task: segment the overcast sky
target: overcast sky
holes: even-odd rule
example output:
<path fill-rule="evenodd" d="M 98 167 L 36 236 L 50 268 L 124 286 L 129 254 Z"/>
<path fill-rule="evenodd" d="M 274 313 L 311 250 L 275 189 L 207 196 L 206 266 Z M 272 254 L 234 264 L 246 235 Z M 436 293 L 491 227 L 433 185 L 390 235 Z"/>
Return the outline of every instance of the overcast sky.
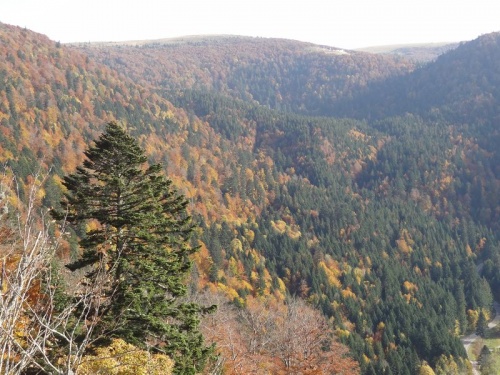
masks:
<path fill-rule="evenodd" d="M 55 41 L 70 42 L 141 40 L 203 34 L 229 34 L 251 36 L 286 38 L 344 48 L 357 48 L 371 46 L 410 43 L 466 41 L 487 33 L 500 30 L 500 3 L 496 0 L 296 0 L 58 0 L 0 0 L 0 22 L 21 26 L 46 35 Z"/>

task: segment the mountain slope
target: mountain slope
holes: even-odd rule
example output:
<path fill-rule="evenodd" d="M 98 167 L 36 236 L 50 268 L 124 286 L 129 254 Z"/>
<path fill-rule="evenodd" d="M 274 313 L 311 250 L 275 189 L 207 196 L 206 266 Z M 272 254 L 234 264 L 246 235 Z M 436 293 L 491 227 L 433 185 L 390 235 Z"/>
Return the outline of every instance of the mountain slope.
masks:
<path fill-rule="evenodd" d="M 404 347 L 409 344 L 417 351 L 412 354 L 394 353 L 389 358 L 391 366 L 402 366 L 396 373 L 407 372 L 401 362 L 409 361 L 409 372 L 414 371 L 413 354 L 437 365 L 439 353 L 462 353 L 456 341 L 438 341 L 456 329 L 449 322 L 431 323 L 443 315 L 435 303 L 438 299 L 458 309 L 447 314 L 462 330 L 474 325 L 472 315 L 466 315 L 479 306 L 487 306 L 491 297 L 474 294 L 485 285 L 474 272 L 473 260 L 477 256 L 491 258 L 498 268 L 498 249 L 495 237 L 480 225 L 495 227 L 495 210 L 486 210 L 487 205 L 498 206 L 495 196 L 499 184 L 491 176 L 490 157 L 484 145 L 488 140 L 474 124 L 490 118 L 490 114 L 467 97 L 469 85 L 477 85 L 475 71 L 468 68 L 470 59 L 479 58 L 480 49 L 469 55 L 460 48 L 415 72 L 399 70 L 399 75 L 365 85 L 355 84 L 351 90 L 342 91 L 333 71 L 324 70 L 332 86 L 308 85 L 306 90 L 288 85 L 283 96 L 280 85 L 266 79 L 276 77 L 275 70 L 288 66 L 275 58 L 277 68 L 264 63 L 259 57 L 247 62 L 246 71 L 262 73 L 242 75 L 238 86 L 246 88 L 238 92 L 229 90 L 232 75 L 210 73 L 198 77 L 219 77 L 208 85 L 187 85 L 193 90 L 181 95 L 168 89 L 168 82 L 146 80 L 164 89 L 163 93 L 212 125 L 229 139 L 238 139 L 243 132 L 237 121 L 256 125 L 256 152 L 265 150 L 285 177 L 281 179 L 273 199 L 257 218 L 259 231 L 255 231 L 254 245 L 269 261 L 266 267 L 284 281 L 289 291 L 314 300 L 343 327 L 355 327 L 356 334 L 349 336 L 351 346 L 360 357 L 376 347 L 358 342 L 366 328 L 376 337 L 373 318 L 386 322 L 384 317 L 399 311 L 389 325 L 398 331 L 409 324 L 419 328 L 415 331 L 403 331 L 409 342 L 386 338 L 384 348 L 391 342 Z M 263 120 L 256 115 L 256 111 L 241 110 L 242 105 L 217 96 L 229 92 L 241 98 L 256 98 L 238 93 L 251 91 L 258 80 L 260 92 L 268 92 L 267 97 L 286 97 L 283 103 L 292 103 L 295 97 L 300 105 L 280 106 L 265 99 L 257 102 L 297 112 L 350 115 L 369 122 L 345 122 L 339 127 L 324 119 L 294 121 L 291 117 L 269 112 Z M 393 299 L 397 291 L 388 287 L 396 281 L 401 285 L 401 295 L 411 305 L 413 285 L 422 292 L 415 301 L 431 310 L 402 312 L 406 307 Z M 224 51 L 217 55 L 212 46 L 197 45 L 189 63 L 196 69 L 202 65 L 204 53 L 215 54 L 214 60 L 228 54 Z M 170 57 L 150 47 L 145 58 L 152 76 L 160 70 L 155 61 L 168 62 Z M 351 272 L 365 275 L 364 282 L 384 286 L 380 295 L 365 294 L 356 284 L 363 282 L 363 278 L 347 275 Z M 237 259 L 237 254 L 214 251 L 221 246 L 215 242 L 210 247 L 215 258 Z M 360 63 L 361 70 L 353 79 L 359 83 L 371 66 Z M 121 71 L 134 75 L 137 71 L 126 58 Z M 232 59 L 248 61 L 247 53 L 233 49 Z M 349 162 L 337 166 L 338 155 L 352 155 Z M 437 80 L 441 76 L 467 77 L 462 81 Z M 316 71 L 307 71 L 304 82 L 314 82 Z M 360 321 L 357 315 L 361 309 L 369 316 L 368 323 Z M 410 100 L 405 90 L 413 86 L 416 100 Z M 459 117 L 451 117 L 449 107 L 460 109 Z M 408 314 L 414 316 L 413 324 L 400 319 Z M 339 310 L 331 309 L 332 300 L 345 307 Z M 372 367 L 381 371 L 382 356 Z M 348 299 L 353 295 L 361 299 L 360 305 Z M 242 185 L 235 184 L 231 188 L 241 193 Z M 118 50 L 111 50 L 115 60 L 120 58 Z M 495 55 L 491 44 L 484 52 Z M 476 95 L 489 89 L 485 87 L 472 92 Z M 450 92 L 445 95 L 435 94 L 444 88 Z M 365 370 L 370 371 L 369 361 L 362 363 Z M 386 274 L 388 267 L 398 271 L 394 274 Z M 339 69 L 339 75 L 346 79 L 345 70 Z M 477 42 L 472 42 L 463 46 L 467 50 Z M 495 71 L 485 67 L 484 75 Z M 211 234 L 218 237 L 223 235 L 216 230 Z M 406 205 L 409 200 L 415 205 L 414 209 Z M 372 304 L 378 297 L 382 305 Z M 360 260 L 361 254 L 366 254 L 367 259 Z M 332 278 L 327 281 L 323 279 L 325 274 Z M 303 105 L 310 99 L 313 105 Z M 436 299 L 436 291 L 443 287 Z"/>
<path fill-rule="evenodd" d="M 117 119 L 137 137 L 152 159 L 166 164 L 168 173 L 190 202 L 190 209 L 200 226 L 193 243 L 201 245 L 191 282 L 195 288 L 218 292 L 241 307 L 250 300 L 265 301 L 266 297 L 282 304 L 288 294 L 299 295 L 326 314 L 342 342 L 349 344 L 364 373 L 415 374 L 424 359 L 435 368 L 451 361 L 463 367 L 465 354 L 457 335 L 474 328 L 480 310 L 487 311 L 492 299 L 490 286 L 476 271 L 475 261 L 482 258 L 488 265 L 483 272 L 493 287 L 498 286 L 499 248 L 492 221 L 479 218 L 498 214 L 497 205 L 489 212 L 474 212 L 473 206 L 485 207 L 495 189 L 494 166 L 485 162 L 484 138 L 471 126 L 467 135 L 445 116 L 429 116 L 418 108 L 391 112 L 395 106 L 390 99 L 395 91 L 380 91 L 376 102 L 353 101 L 365 94 L 370 82 L 377 81 L 380 88 L 394 81 L 411 80 L 425 69 L 403 77 L 415 67 L 403 60 L 362 54 L 327 54 L 324 48 L 290 41 L 229 39 L 173 45 L 86 48 L 63 47 L 35 33 L 4 25 L 0 27 L 4 60 L 0 60 L 0 133 L 3 159 L 23 178 L 37 171 L 38 165 L 54 167 L 54 174 L 45 188 L 44 204 L 58 204 L 58 175 L 74 169 L 89 138 L 94 138 L 105 121 Z M 381 117 L 375 121 L 363 112 L 354 113 L 358 118 L 311 117 L 304 113 L 327 113 L 346 96 L 363 110 L 378 103 Z M 455 105 L 451 96 L 448 101 L 434 102 L 436 107 Z M 463 109 L 473 113 L 470 100 Z M 472 172 L 481 164 L 480 178 Z"/>
<path fill-rule="evenodd" d="M 453 164 L 461 166 L 457 171 L 458 177 L 463 183 L 456 181 L 454 191 L 450 191 L 447 199 L 457 201 L 477 220 L 497 230 L 500 217 L 495 207 L 499 206 L 500 169 L 498 167 L 500 160 L 498 145 L 500 141 L 500 131 L 498 124 L 500 117 L 500 67 L 495 62 L 500 56 L 500 33 L 492 33 L 467 43 L 463 43 L 457 48 L 441 56 L 434 62 L 409 74 L 372 85 L 366 92 L 340 103 L 331 112 L 359 118 L 372 118 L 375 128 L 396 136 L 400 131 L 389 130 L 385 123 L 388 116 L 405 116 L 408 112 L 424 118 L 429 131 L 436 127 L 447 127 L 455 145 L 463 148 L 462 155 Z"/>
<path fill-rule="evenodd" d="M 103 46 L 83 45 L 78 49 L 113 68 L 160 88 L 171 90 L 199 89 L 212 90 L 246 100 L 253 100 L 262 105 L 277 109 L 307 114 L 321 114 L 335 101 L 342 97 L 348 97 L 371 82 L 410 71 L 415 67 L 414 63 L 399 57 L 376 55 L 344 50 L 289 40 L 233 37 L 222 37 L 218 38 L 197 38 L 193 40 L 188 39 L 182 43 L 156 43 L 137 46 Z"/>
<path fill-rule="evenodd" d="M 107 121 L 116 120 L 128 128 L 147 148 L 151 157 L 157 161 L 175 160 L 169 167 L 169 172 L 178 183 L 185 180 L 189 162 L 185 157 L 189 157 L 191 163 L 200 158 L 211 161 L 205 164 L 198 162 L 197 169 L 203 167 L 205 172 L 212 174 L 219 184 L 218 176 L 223 167 L 219 161 L 220 157 L 228 157 L 220 150 L 221 146 L 231 152 L 232 145 L 222 144 L 221 137 L 213 132 L 207 124 L 189 116 L 184 110 L 175 107 L 168 101 L 146 87 L 138 85 L 132 80 L 92 60 L 87 56 L 61 46 L 41 35 L 20 28 L 2 25 L 0 29 L 2 41 L 0 53 L 4 57 L 0 62 L 0 161 L 9 164 L 21 178 L 36 172 L 40 163 L 46 168 L 53 166 L 58 174 L 74 170 L 89 139 L 94 139 Z M 220 194 L 203 186 L 195 186 L 185 183 L 183 189 L 189 197 L 195 199 L 197 194 L 203 195 L 205 203 L 212 201 L 211 206 L 221 206 Z M 236 148 L 249 146 L 235 144 Z M 215 209 L 211 209 L 209 215 L 214 215 Z M 54 199 L 47 203 L 56 204 Z M 190 152 L 196 146 L 196 152 Z"/>
<path fill-rule="evenodd" d="M 463 43 L 456 48 L 438 57 L 436 61 L 416 70 L 410 74 L 401 77 L 391 78 L 384 82 L 375 84 L 363 93 L 349 100 L 345 100 L 346 106 L 351 108 L 343 114 L 358 117 L 365 117 L 382 118 L 392 115 L 403 114 L 409 112 L 413 113 L 441 115 L 452 121 L 459 122 L 469 121 L 481 122 L 498 119 L 499 81 L 499 68 L 496 62 L 500 54 L 500 33 L 492 33 L 480 37 L 470 42 Z"/>

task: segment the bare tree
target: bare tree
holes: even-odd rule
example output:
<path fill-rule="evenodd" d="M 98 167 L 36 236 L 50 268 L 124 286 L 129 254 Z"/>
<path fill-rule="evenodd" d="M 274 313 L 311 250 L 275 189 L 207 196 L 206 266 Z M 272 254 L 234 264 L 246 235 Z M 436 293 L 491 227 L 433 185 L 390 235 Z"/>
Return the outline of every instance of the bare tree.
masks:
<path fill-rule="evenodd" d="M 223 296 L 219 295 L 210 295 L 206 293 L 197 297 L 197 302 L 207 304 L 209 303 L 217 305 L 217 309 L 214 313 L 206 315 L 201 321 L 200 328 L 206 340 L 212 343 L 217 343 L 217 359 L 207 368 L 209 375 L 218 375 L 223 373 L 246 374 L 245 364 L 246 350 L 241 332 L 237 324 L 237 312 L 235 307 L 229 304 Z"/>
<path fill-rule="evenodd" d="M 260 329 L 264 327 L 265 316 L 257 314 L 257 308 L 250 311 L 236 307 L 228 302 L 225 296 L 207 292 L 191 296 L 199 303 L 207 305 L 213 304 L 217 305 L 217 310 L 205 316 L 201 321 L 200 328 L 207 342 L 216 344 L 217 359 L 208 366 L 205 373 L 210 375 L 231 374 L 263 374 L 263 367 L 270 367 L 269 361 L 261 345 L 264 341 L 265 333 Z"/>
<path fill-rule="evenodd" d="M 220 297 L 206 293 L 204 303 L 216 303 L 219 311 L 203 319 L 201 327 L 207 341 L 216 343 L 219 360 L 210 373 L 214 375 L 222 373 L 233 374 L 285 374 L 290 375 L 337 374 L 350 375 L 359 374 L 359 364 L 350 357 L 348 348 L 336 340 L 333 330 L 325 317 L 317 310 L 306 304 L 303 300 L 291 298 L 284 304 L 271 298 L 247 299 L 246 308 L 236 308 Z"/>
<path fill-rule="evenodd" d="M 76 297 L 69 298 L 63 306 L 58 306 L 58 294 L 60 294 L 56 280 L 61 276 L 54 274 L 53 262 L 62 236 L 51 236 L 49 229 L 49 221 L 39 203 L 41 188 L 45 177 L 38 173 L 26 189 L 26 202 L 22 203 L 19 198 L 19 188 L 14 177 L 9 177 L 7 171 L 0 182 L 0 209 L 1 215 L 0 234 L 1 280 L 0 307 L 0 373 L 16 374 L 25 373 L 29 368 L 48 371 L 55 374 L 70 374 L 74 372 L 91 340 L 93 329 L 100 306 L 98 285 L 80 286 Z M 15 202 L 16 206 L 13 212 L 8 207 L 8 200 Z M 58 231 L 64 234 L 64 226 Z M 8 216 L 14 216 L 9 223 Z"/>
<path fill-rule="evenodd" d="M 277 322 L 277 326 L 273 334 L 273 354 L 280 359 L 281 364 L 279 374 L 299 374 L 303 375 L 322 374 L 359 374 L 359 366 L 353 359 L 348 356 L 348 348 L 336 341 L 332 328 L 323 315 L 317 310 L 307 305 L 303 300 L 296 298 L 290 298 L 287 303 L 286 315 Z"/>

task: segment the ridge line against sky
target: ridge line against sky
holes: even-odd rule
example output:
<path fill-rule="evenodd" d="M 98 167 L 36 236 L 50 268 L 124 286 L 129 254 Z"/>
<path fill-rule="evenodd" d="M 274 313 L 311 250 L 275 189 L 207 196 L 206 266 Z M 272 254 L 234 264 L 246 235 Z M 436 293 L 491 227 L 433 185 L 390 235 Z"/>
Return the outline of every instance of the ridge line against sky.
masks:
<path fill-rule="evenodd" d="M 455 42 L 471 40 L 483 34 L 500 30 L 497 10 L 500 6 L 495 0 L 469 0 L 461 1 L 439 0 L 287 0 L 133 0 L 89 0 L 85 1 L 61 0 L 0 0 L 0 22 L 25 27 L 60 42 L 96 42 L 162 39 L 193 35 L 234 35 L 284 38 L 350 49 L 372 46 L 417 43 Z"/>

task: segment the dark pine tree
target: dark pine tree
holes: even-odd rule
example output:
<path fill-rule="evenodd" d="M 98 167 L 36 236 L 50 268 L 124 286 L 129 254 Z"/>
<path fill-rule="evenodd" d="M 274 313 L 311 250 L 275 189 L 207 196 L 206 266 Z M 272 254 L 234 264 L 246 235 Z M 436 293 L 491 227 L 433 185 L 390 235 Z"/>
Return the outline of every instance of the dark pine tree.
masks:
<path fill-rule="evenodd" d="M 186 212 L 187 199 L 177 193 L 170 180 L 161 175 L 161 166 L 157 164 L 148 166 L 146 156 L 136 140 L 115 123 L 109 123 L 100 138 L 85 153 L 86 158 L 76 172 L 64 178 L 64 184 L 67 189 L 62 204 L 65 212 L 54 213 L 56 220 L 65 218 L 71 226 L 82 228 L 82 224 L 91 224 L 79 243 L 83 251 L 78 260 L 67 266 L 70 270 L 85 269 L 87 283 L 101 283 L 106 305 L 100 309 L 100 322 L 95 333 L 109 338 L 119 337 L 134 345 L 166 353 L 175 361 L 175 373 L 180 374 L 200 373 L 212 349 L 204 345 L 203 338 L 198 329 L 200 315 L 208 310 L 194 303 L 186 303 L 178 300 L 187 292 L 186 278 L 191 266 L 190 256 L 196 249 L 189 247 L 189 240 L 193 227 L 190 216 Z"/>
<path fill-rule="evenodd" d="M 484 338 L 486 333 L 487 327 L 488 329 L 488 324 L 485 316 L 482 310 L 481 310 L 479 314 L 479 315 L 476 327 L 476 334 L 481 337 Z"/>

